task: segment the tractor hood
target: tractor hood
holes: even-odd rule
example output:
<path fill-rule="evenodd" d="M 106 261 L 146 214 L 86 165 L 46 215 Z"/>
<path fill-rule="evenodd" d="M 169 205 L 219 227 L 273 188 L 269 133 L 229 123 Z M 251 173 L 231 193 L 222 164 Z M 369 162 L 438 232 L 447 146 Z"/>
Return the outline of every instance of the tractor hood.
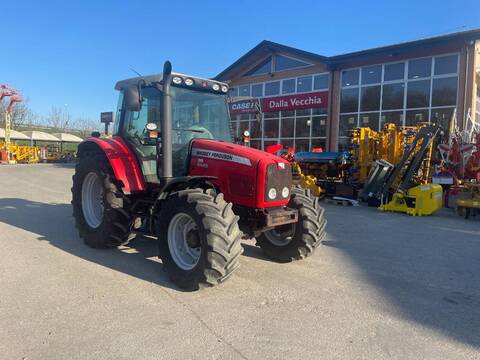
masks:
<path fill-rule="evenodd" d="M 290 189 L 292 181 L 291 167 L 287 161 L 272 154 L 249 147 L 216 140 L 202 139 L 194 139 L 191 144 L 191 154 L 188 174 L 198 176 L 212 176 L 217 179 L 212 181 L 221 191 L 226 200 L 237 204 L 252 208 L 264 208 L 287 205 L 290 195 L 281 196 L 283 187 Z M 267 198 L 266 191 L 272 187 L 276 187 L 276 197 Z"/>
<path fill-rule="evenodd" d="M 192 143 L 192 156 L 198 156 L 206 158 L 210 158 L 220 160 L 231 163 L 234 165 L 239 164 L 249 166 L 256 166 L 260 160 L 267 161 L 265 162 L 278 164 L 281 163 L 288 164 L 288 161 L 266 152 L 257 149 L 222 141 L 205 139 L 195 139 Z"/>

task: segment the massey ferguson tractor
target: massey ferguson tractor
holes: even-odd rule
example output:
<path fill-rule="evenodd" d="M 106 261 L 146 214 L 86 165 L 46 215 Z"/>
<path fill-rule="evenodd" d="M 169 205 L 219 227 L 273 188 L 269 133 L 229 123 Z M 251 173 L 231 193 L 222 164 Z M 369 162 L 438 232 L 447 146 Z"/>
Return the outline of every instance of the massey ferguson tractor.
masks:
<path fill-rule="evenodd" d="M 171 63 L 165 62 L 163 74 L 140 77 L 119 81 L 115 87 L 120 93 L 113 138 L 92 137 L 79 144 L 78 161 L 73 179 L 72 196 L 73 212 L 80 235 L 88 246 L 95 248 L 107 248 L 125 245 L 138 234 L 157 237 L 159 246 L 159 256 L 171 280 L 182 289 L 193 290 L 222 283 L 239 267 L 239 258 L 243 250 L 240 240 L 254 237 L 267 256 L 283 263 L 307 257 L 312 254 L 325 235 L 324 210 L 319 206 L 318 199 L 305 190 L 292 186 L 292 172 L 288 161 L 268 153 L 233 143 L 226 99 L 229 87 L 223 83 L 172 72 Z"/>

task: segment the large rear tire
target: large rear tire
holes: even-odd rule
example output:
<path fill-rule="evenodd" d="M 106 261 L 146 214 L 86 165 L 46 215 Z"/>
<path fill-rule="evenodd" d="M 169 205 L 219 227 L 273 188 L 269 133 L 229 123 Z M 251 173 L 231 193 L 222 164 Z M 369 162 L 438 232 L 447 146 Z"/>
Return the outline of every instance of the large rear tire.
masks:
<path fill-rule="evenodd" d="M 122 193 L 120 187 L 116 181 L 109 163 L 104 154 L 99 152 L 86 152 L 80 156 L 73 175 L 72 198 L 73 214 L 80 235 L 88 246 L 95 248 L 113 248 L 128 243 L 135 235 L 132 231 L 132 217 L 129 211 L 129 205 L 130 199 Z"/>
<path fill-rule="evenodd" d="M 288 207 L 298 210 L 299 218 L 297 223 L 280 226 L 262 233 L 257 239 L 257 245 L 262 248 L 263 252 L 269 257 L 280 262 L 289 262 L 306 258 L 311 255 L 320 244 L 325 237 L 326 220 L 324 217 L 324 210 L 319 204 L 319 199 L 311 194 L 310 190 L 299 187 L 293 187 L 291 193 L 291 197 Z"/>
<path fill-rule="evenodd" d="M 197 290 L 204 287 L 214 286 L 226 280 L 239 266 L 239 258 L 243 251 L 241 244 L 242 233 L 238 226 L 238 217 L 232 212 L 232 204 L 225 201 L 222 194 L 215 194 L 213 190 L 193 189 L 185 189 L 171 194 L 164 204 L 156 219 L 157 233 L 159 240 L 160 255 L 164 268 L 172 281 L 181 288 L 187 290 Z"/>

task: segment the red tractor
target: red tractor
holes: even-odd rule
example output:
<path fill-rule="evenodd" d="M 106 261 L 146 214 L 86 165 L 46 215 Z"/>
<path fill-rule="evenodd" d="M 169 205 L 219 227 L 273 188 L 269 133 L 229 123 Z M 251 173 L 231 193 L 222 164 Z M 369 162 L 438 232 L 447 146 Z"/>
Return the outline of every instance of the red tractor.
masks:
<path fill-rule="evenodd" d="M 172 72 L 170 63 L 166 61 L 162 75 L 143 76 L 118 82 L 115 88 L 121 92 L 113 135 L 111 139 L 96 137 L 89 138 L 79 145 L 77 166 L 73 177 L 72 202 L 77 227 L 86 244 L 95 248 L 115 247 L 127 244 L 138 232 L 158 238 L 160 258 L 172 281 L 182 288 L 192 290 L 215 285 L 227 279 L 239 265 L 239 258 L 242 252 L 241 239 L 255 237 L 266 255 L 280 262 L 287 262 L 304 258 L 312 254 L 325 235 L 324 211 L 319 205 L 318 200 L 307 191 L 292 186 L 292 173 L 288 161 L 265 152 L 233 143 L 226 100 L 228 86 L 223 83 Z"/>

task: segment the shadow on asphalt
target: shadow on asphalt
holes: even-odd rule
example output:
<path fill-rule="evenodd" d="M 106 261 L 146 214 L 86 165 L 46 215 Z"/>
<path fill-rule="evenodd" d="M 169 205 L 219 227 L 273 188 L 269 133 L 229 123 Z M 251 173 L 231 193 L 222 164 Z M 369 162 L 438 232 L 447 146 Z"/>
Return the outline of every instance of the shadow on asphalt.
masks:
<path fill-rule="evenodd" d="M 118 249 L 93 249 L 85 245 L 79 237 L 75 228 L 70 204 L 50 204 L 28 201 L 24 199 L 10 198 L 2 198 L 0 202 L 0 221 L 10 225 L 33 233 L 38 235 L 38 240 L 45 241 L 66 252 L 92 262 L 161 286 L 181 291 L 170 282 L 167 275 L 163 272 L 161 262 L 155 261 L 158 254 L 158 247 L 156 241 L 141 237 L 132 241 L 129 245 Z"/>
<path fill-rule="evenodd" d="M 361 278 L 373 286 L 390 305 L 374 304 L 379 310 L 435 330 L 458 341 L 476 347 L 480 347 L 480 229 L 477 221 L 470 221 L 457 217 L 452 212 L 442 212 L 430 217 L 410 217 L 404 214 L 382 213 L 372 209 L 358 208 L 340 209 L 331 206 L 327 210 L 329 241 L 323 241 L 323 245 L 339 251 L 342 255 L 346 255 L 359 270 Z M 380 323 L 378 331 L 383 331 Z"/>
<path fill-rule="evenodd" d="M 322 244 L 340 251 L 351 259 L 367 282 L 373 285 L 391 305 L 376 304 L 372 306 L 381 306 L 380 312 L 388 313 L 436 330 L 453 339 L 480 348 L 480 230 L 476 221 L 470 222 L 445 216 L 422 218 L 410 218 L 403 215 L 385 214 L 357 208 L 327 209 L 329 239 Z M 156 261 L 157 251 L 157 242 L 144 238 L 135 239 L 129 246 L 120 249 L 100 250 L 88 248 L 78 236 L 74 226 L 71 206 L 67 204 L 47 204 L 12 198 L 2 198 L 0 202 L 0 221 L 38 235 L 38 240 L 44 241 L 66 252 L 92 262 L 161 286 L 182 291 L 171 284 L 160 263 Z M 244 243 L 244 255 L 262 260 L 269 261 L 257 247 Z M 394 232 L 402 229 L 401 235 Z M 379 332 L 383 328 L 379 322 Z"/>

